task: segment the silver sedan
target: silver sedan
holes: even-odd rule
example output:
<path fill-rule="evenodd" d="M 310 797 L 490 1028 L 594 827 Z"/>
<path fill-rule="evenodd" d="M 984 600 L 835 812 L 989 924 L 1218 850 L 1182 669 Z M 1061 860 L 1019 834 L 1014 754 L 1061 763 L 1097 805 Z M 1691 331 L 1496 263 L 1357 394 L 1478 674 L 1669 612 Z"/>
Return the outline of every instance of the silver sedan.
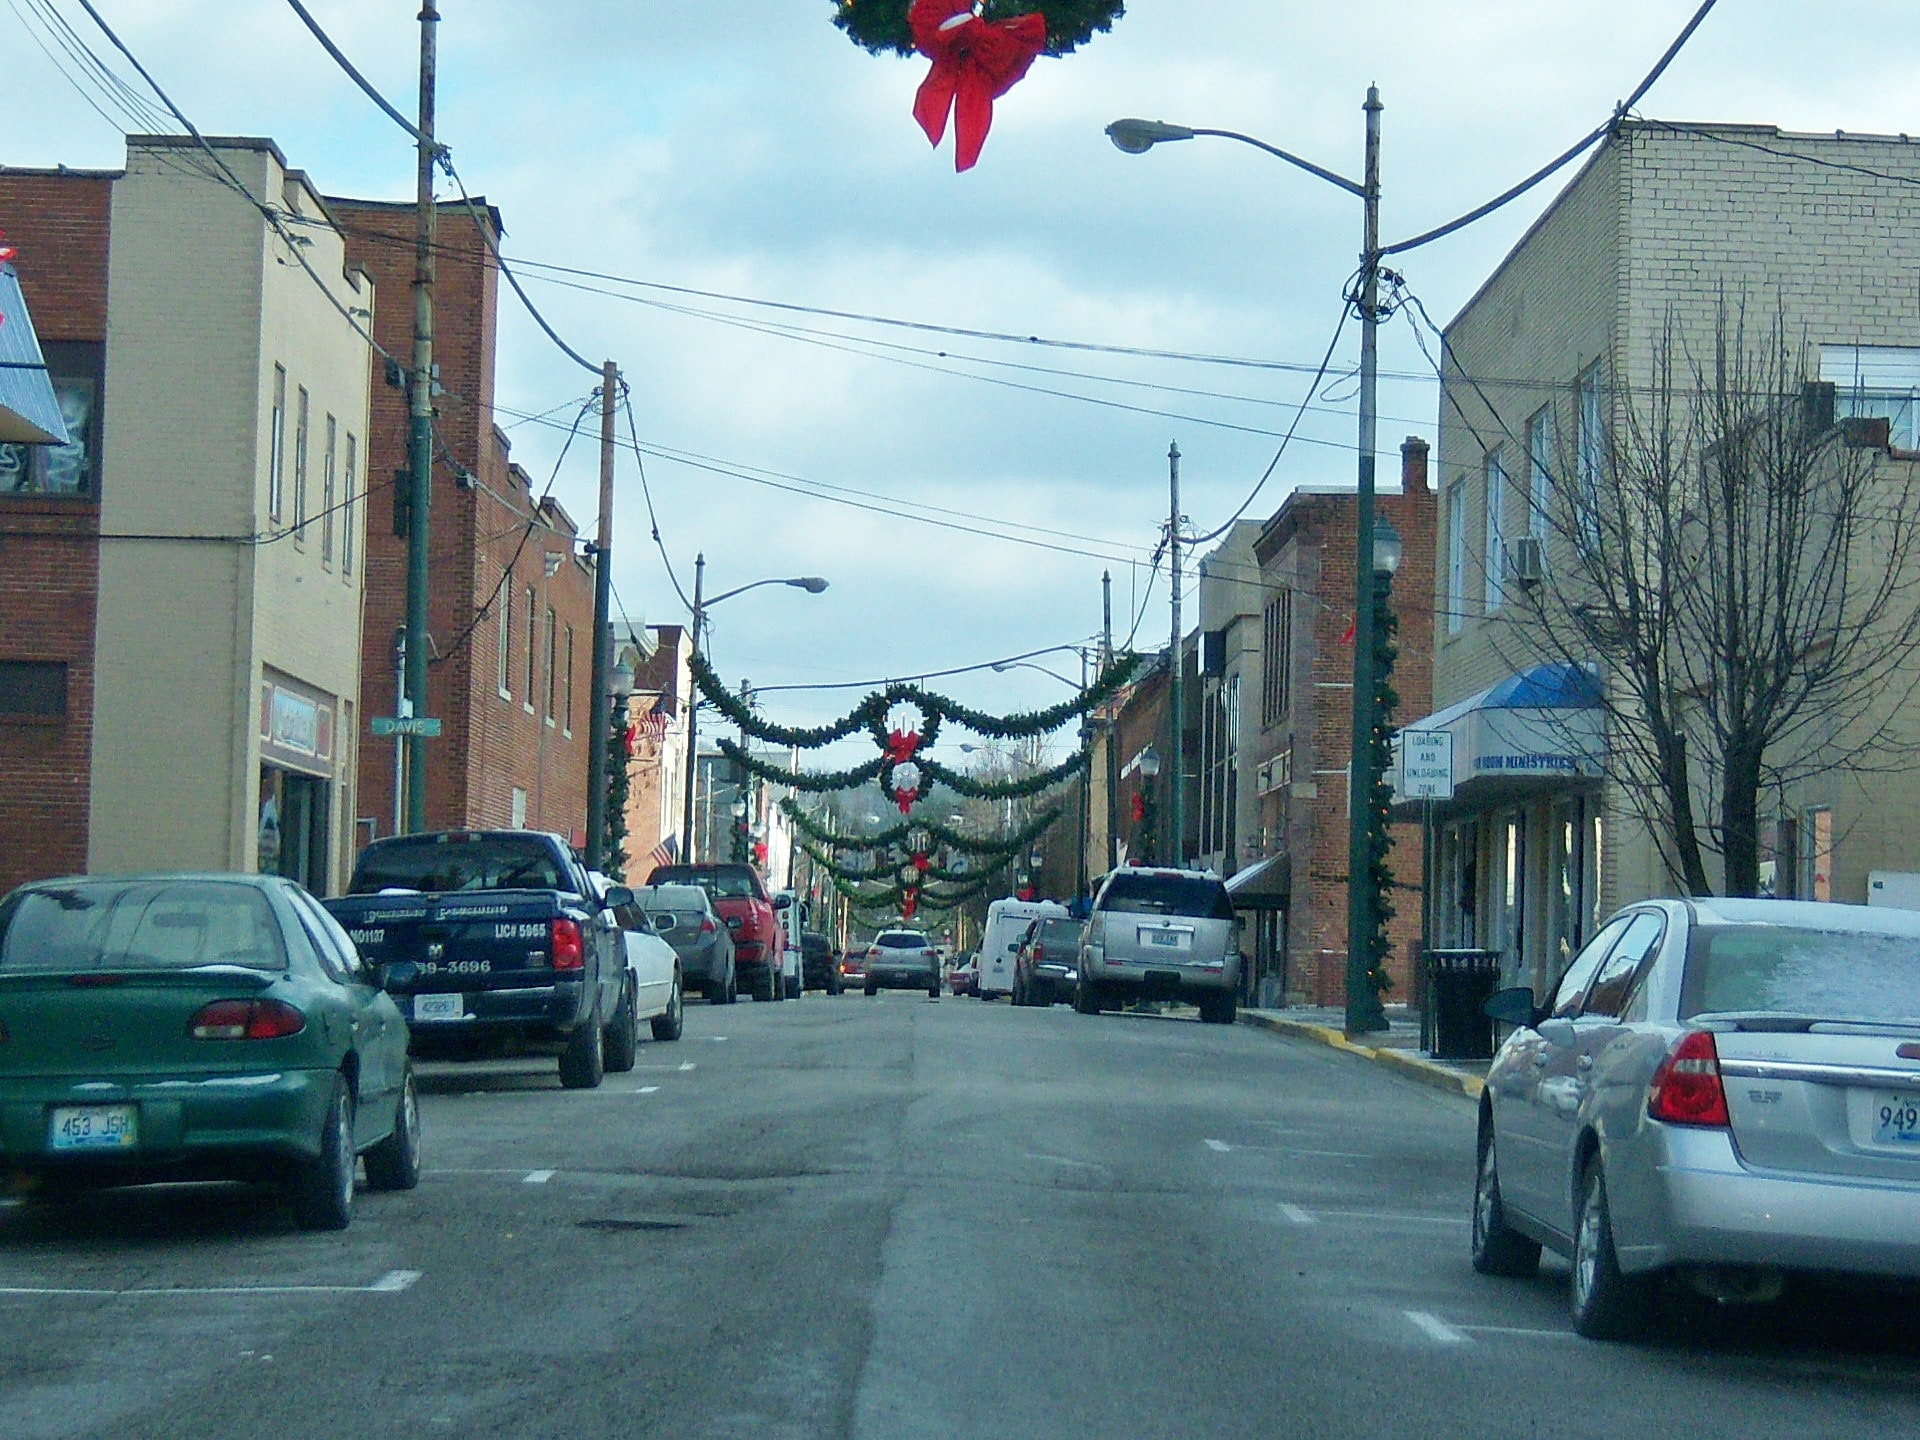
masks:
<path fill-rule="evenodd" d="M 1704 899 L 1648 902 L 1619 911 L 1576 957 L 1544 1006 L 1525 988 L 1497 993 L 1487 1013 L 1516 1026 L 1494 1060 L 1481 1103 L 1472 1238 L 1473 1265 L 1488 1275 L 1531 1275 L 1543 1246 L 1571 1257 L 1573 1327 L 1588 1338 L 1628 1339 L 1643 1331 L 1662 1281 L 1670 1277 L 1723 1304 L 1777 1298 L 1791 1274 L 1920 1279 L 1920 913 L 1832 904 Z"/>

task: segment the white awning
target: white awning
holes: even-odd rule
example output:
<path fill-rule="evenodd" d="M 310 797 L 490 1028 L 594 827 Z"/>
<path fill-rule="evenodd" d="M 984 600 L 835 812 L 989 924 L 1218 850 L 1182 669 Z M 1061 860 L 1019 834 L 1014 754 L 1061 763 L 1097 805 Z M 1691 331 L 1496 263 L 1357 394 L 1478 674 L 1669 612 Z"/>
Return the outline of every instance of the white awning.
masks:
<path fill-rule="evenodd" d="M 1600 776 L 1604 758 L 1604 725 L 1598 681 L 1590 667 L 1567 664 L 1541 664 L 1518 673 L 1466 699 L 1400 727 L 1402 731 L 1446 731 L 1453 735 L 1453 786 L 1456 796 L 1471 786 L 1493 788 L 1489 782 L 1505 780 L 1570 781 Z M 1391 777 L 1399 803 L 1398 762 Z"/>
<path fill-rule="evenodd" d="M 65 444 L 69 438 L 15 272 L 10 265 L 0 264 L 0 442 L 39 444 Z"/>

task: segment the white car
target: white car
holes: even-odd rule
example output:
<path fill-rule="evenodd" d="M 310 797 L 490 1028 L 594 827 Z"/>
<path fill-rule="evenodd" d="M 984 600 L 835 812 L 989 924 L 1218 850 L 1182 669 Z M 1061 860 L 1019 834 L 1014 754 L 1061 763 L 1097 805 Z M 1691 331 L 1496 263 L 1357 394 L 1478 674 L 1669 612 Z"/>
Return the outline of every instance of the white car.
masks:
<path fill-rule="evenodd" d="M 683 1027 L 684 997 L 678 957 L 672 947 L 654 931 L 650 917 L 637 903 L 601 911 L 601 923 L 622 931 L 629 982 L 618 1013 L 608 1021 L 606 1044 L 606 1069 L 618 1072 L 631 1070 L 636 1061 L 640 1022 L 650 1022 L 652 1037 L 659 1042 L 679 1040 Z M 615 883 L 601 873 L 589 872 L 600 897 Z"/>

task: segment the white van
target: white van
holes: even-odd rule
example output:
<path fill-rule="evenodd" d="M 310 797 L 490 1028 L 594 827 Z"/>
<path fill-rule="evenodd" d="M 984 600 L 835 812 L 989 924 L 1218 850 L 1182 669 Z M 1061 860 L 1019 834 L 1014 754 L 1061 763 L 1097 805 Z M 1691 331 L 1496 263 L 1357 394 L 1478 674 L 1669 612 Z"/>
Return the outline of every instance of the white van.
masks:
<path fill-rule="evenodd" d="M 1069 913 L 1065 906 L 1052 901 L 1023 901 L 1007 897 L 989 904 L 977 955 L 976 994 L 983 1000 L 999 995 L 1012 995 L 1016 953 L 1020 942 L 1030 923 L 1039 918 L 1067 918 Z"/>

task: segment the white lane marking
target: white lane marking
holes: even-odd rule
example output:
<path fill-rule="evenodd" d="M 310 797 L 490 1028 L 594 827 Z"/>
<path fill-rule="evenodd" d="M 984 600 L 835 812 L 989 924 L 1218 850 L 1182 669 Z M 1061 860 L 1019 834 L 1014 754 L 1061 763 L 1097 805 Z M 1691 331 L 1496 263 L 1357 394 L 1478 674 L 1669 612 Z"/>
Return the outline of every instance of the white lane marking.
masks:
<path fill-rule="evenodd" d="M 1470 1343 L 1470 1337 L 1462 1330 L 1427 1312 L 1411 1310 L 1402 1311 L 1409 1321 L 1431 1339 L 1440 1343 L 1455 1344 Z"/>
<path fill-rule="evenodd" d="M 556 1172 L 552 1169 L 539 1169 L 526 1173 L 523 1183 L 530 1184 L 546 1184 L 552 1179 Z"/>
<path fill-rule="evenodd" d="M 1465 1325 L 1458 1328 L 1470 1332 L 1514 1336 L 1526 1338 L 1562 1340 L 1568 1340 L 1576 1338 L 1573 1332 L 1562 1330 L 1553 1330 L 1491 1325 Z"/>
<path fill-rule="evenodd" d="M 1300 1149 L 1289 1147 L 1281 1147 L 1283 1153 L 1322 1158 L 1339 1158 L 1355 1160 L 1367 1160 L 1375 1157 L 1361 1153 Z"/>
<path fill-rule="evenodd" d="M 1096 1162 L 1088 1162 L 1067 1157 L 1035 1152 L 1025 1152 L 1025 1158 L 1073 1167 L 1095 1170 L 1107 1170 L 1112 1167 Z"/>
<path fill-rule="evenodd" d="M 709 1038 L 715 1043 L 722 1043 L 727 1041 L 729 1037 L 724 1035 L 717 1035 Z"/>
<path fill-rule="evenodd" d="M 642 1086 L 635 1093 L 644 1095 L 647 1094 L 657 1093 L 660 1088 L 659 1086 Z"/>
<path fill-rule="evenodd" d="M 678 1066 L 678 1071 L 682 1073 L 693 1071 L 696 1067 L 696 1062 L 689 1061 L 683 1063 Z"/>
<path fill-rule="evenodd" d="M 1206 1146 L 1218 1153 L 1228 1153 L 1233 1147 L 1227 1143 L 1217 1139 L 1209 1138 L 1202 1141 Z"/>
<path fill-rule="evenodd" d="M 1317 1217 L 1300 1207 L 1282 1202 L 1278 1207 L 1281 1213 L 1290 1223 L 1300 1226 L 1307 1226 L 1319 1223 Z"/>
<path fill-rule="evenodd" d="M 368 1285 L 271 1285 L 249 1286 L 135 1286 L 122 1288 L 40 1287 L 0 1287 L 0 1296 L 108 1298 L 163 1298 L 207 1296 L 358 1294 L 394 1294 L 406 1290 L 419 1280 L 422 1272 L 398 1270 L 389 1272 Z"/>
<path fill-rule="evenodd" d="M 1323 1216 L 1332 1219 L 1346 1219 L 1396 1224 L 1430 1224 L 1452 1226 L 1468 1226 L 1472 1223 L 1468 1217 L 1424 1215 L 1405 1213 L 1346 1211 L 1324 1211 Z"/>

